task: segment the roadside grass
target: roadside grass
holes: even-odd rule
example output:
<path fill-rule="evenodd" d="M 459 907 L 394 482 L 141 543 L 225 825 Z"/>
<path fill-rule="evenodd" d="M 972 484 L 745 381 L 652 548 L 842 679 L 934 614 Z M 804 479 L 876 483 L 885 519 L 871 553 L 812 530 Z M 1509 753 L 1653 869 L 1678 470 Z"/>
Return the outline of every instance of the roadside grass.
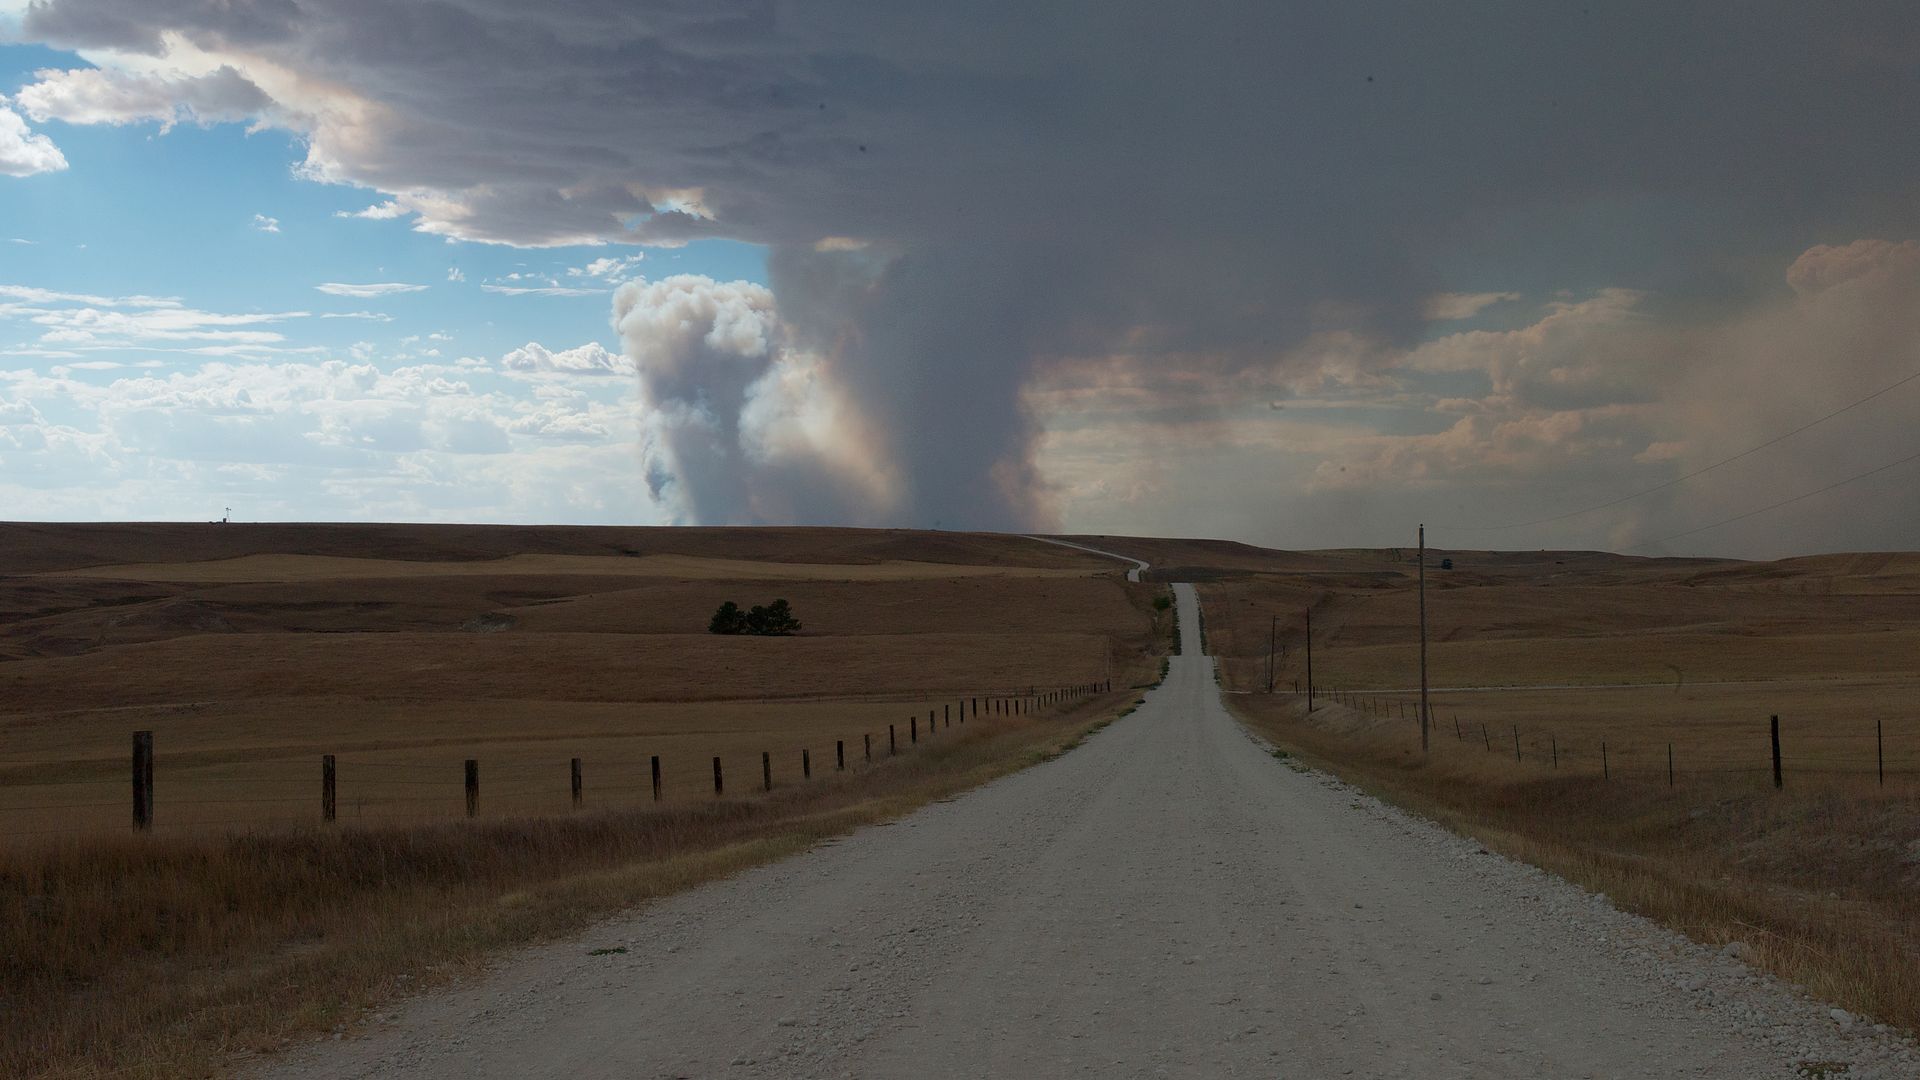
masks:
<path fill-rule="evenodd" d="M 1610 896 L 1617 905 L 1671 926 L 1708 945 L 1744 942 L 1749 962 L 1861 1015 L 1912 1031 L 1920 1028 L 1920 790 L 1907 781 L 1883 789 L 1858 776 L 1805 781 L 1776 792 L 1757 776 L 1697 775 L 1670 789 L 1663 779 L 1560 773 L 1518 765 L 1498 754 L 1438 752 L 1425 761 L 1404 730 L 1365 724 L 1342 705 L 1318 708 L 1311 723 L 1290 697 L 1236 694 L 1227 700 L 1241 717 L 1277 747 L 1275 754 L 1293 768 L 1301 759 L 1497 849 Z"/>
<path fill-rule="evenodd" d="M 240 1062 L 323 1032 L 351 1026 L 387 1001 L 477 971 L 491 952 L 572 932 L 607 914 L 792 853 L 858 826 L 886 820 L 1066 751 L 1134 700 L 1123 688 L 1041 720 L 980 720 L 896 760 L 759 797 L 645 809 L 409 826 L 292 829 L 217 837 L 94 838 L 0 856 L 0 1075 L 158 1080 L 228 1072 Z"/>
<path fill-rule="evenodd" d="M 1911 707 L 1920 623 L 1914 554 L 1875 553 L 1753 563 L 1642 559 L 1587 552 L 1445 552 L 1458 569 L 1426 572 L 1427 662 L 1434 690 L 1431 752 L 1419 744 L 1420 601 L 1411 551 L 1314 553 L 1323 566 L 1299 556 L 1234 554 L 1248 568 L 1197 579 L 1228 704 L 1299 767 L 1316 765 L 1509 854 L 1554 871 L 1707 944 L 1744 943 L 1749 961 L 1854 1012 L 1903 1028 L 1920 1029 L 1920 722 Z M 1306 718 L 1297 693 L 1307 681 L 1306 612 L 1311 611 L 1313 681 L 1322 705 Z M 1785 790 L 1771 788 L 1770 719 L 1778 715 Z"/>

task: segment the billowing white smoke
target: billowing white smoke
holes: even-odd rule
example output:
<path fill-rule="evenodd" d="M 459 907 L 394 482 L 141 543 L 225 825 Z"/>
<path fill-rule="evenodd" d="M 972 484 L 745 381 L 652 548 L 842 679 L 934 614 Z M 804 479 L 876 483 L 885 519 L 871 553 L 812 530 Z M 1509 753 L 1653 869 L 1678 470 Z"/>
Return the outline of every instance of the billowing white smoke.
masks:
<path fill-rule="evenodd" d="M 681 275 L 658 281 L 626 283 L 614 295 L 614 323 L 640 380 L 646 417 L 645 470 L 650 491 L 681 521 L 705 524 L 796 523 L 875 523 L 887 519 L 893 505 L 884 471 L 873 466 L 859 443 L 860 424 L 842 418 L 836 394 L 819 378 L 813 356 L 789 346 L 770 290 L 746 281 L 722 283 L 703 276 Z"/>
<path fill-rule="evenodd" d="M 37 72 L 14 96 L 35 123 L 207 122 L 232 117 L 289 129 L 308 150 L 303 173 L 380 192 L 363 217 L 403 217 L 428 234 L 529 246 L 734 239 L 765 246 L 772 289 L 668 281 L 623 292 L 620 319 L 654 413 L 650 468 L 658 489 L 686 520 L 817 520 L 1034 529 L 1058 519 L 1138 528 L 1157 507 L 1178 531 L 1257 513 L 1241 534 L 1326 542 L 1328 522 L 1398 529 L 1416 510 L 1378 486 L 1406 482 L 1415 459 L 1388 452 L 1369 487 L 1307 514 L 1274 505 L 1275 486 L 1351 466 L 1354 393 L 1393 391 L 1402 414 L 1380 437 L 1414 446 L 1492 371 L 1517 392 L 1474 403 L 1451 443 L 1426 447 L 1466 471 L 1423 474 L 1464 488 L 1491 457 L 1510 480 L 1534 443 L 1558 454 L 1529 490 L 1471 482 L 1478 506 L 1438 505 L 1465 518 L 1636 487 L 1585 473 L 1599 462 L 1643 464 L 1619 417 L 1649 413 L 1639 352 L 1574 349 L 1567 365 L 1532 358 L 1517 301 L 1613 285 L 1648 297 L 1622 324 L 1675 323 L 1777 296 L 1778 281 L 1745 279 L 1758 261 L 1826 239 L 1920 234 L 1920 140 L 1899 138 L 1920 81 L 1908 54 L 1914 18 L 1899 4 L 1835 21 L 1823 5 L 1776 3 L 1730 48 L 1724 26 L 1683 4 L 1589 4 L 1572 24 L 1549 5 L 1508 5 L 1464 17 L 1454 4 L 1399 4 L 1384 22 L 1375 5 L 1242 3 L 1176 23 L 1155 0 L 1086 4 L 721 0 L 690 3 L 302 0 L 35 0 L 19 16 L 20 39 L 84 52 L 87 66 Z M 1339 424 L 1276 423 L 1247 409 L 1324 385 L 1345 390 L 1316 407 Z M 1507 359 L 1430 357 L 1431 323 L 1486 312 L 1490 319 L 1447 347 L 1507 346 Z M 1667 354 L 1716 388 L 1712 401 L 1779 384 L 1683 351 Z M 1191 436 L 1229 420 L 1246 436 L 1240 476 L 1227 476 Z M 0 107 L 0 172 L 9 137 L 40 140 L 13 172 L 59 168 L 56 148 Z M 1088 378 L 1051 384 L 1108 413 L 1041 411 L 1029 394 L 1064 363 Z M 1105 494 L 1127 456 L 1169 484 L 1124 506 Z M 1059 432 L 1084 447 L 1077 480 L 1035 456 Z M 1595 437 L 1586 456 L 1564 453 L 1574 426 Z M 1124 379 L 1137 391 L 1128 410 L 1102 392 Z M 1566 345 L 1564 317 L 1547 327 L 1547 345 Z"/>

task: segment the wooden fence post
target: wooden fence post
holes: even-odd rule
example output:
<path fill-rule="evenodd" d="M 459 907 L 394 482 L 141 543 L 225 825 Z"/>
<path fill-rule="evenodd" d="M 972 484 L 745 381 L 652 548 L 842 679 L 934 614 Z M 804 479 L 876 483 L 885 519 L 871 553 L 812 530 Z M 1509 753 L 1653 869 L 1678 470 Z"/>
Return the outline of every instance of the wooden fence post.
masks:
<path fill-rule="evenodd" d="M 1783 787 L 1779 726 L 1779 718 L 1776 714 L 1770 718 L 1770 731 L 1773 785 L 1777 791 Z"/>
<path fill-rule="evenodd" d="M 1552 768 L 1557 770 L 1557 736 L 1550 733 L 1550 747 Z"/>
<path fill-rule="evenodd" d="M 836 740 L 836 771 L 844 771 L 845 767 L 845 759 L 844 740 Z"/>
<path fill-rule="evenodd" d="M 583 797 L 582 759 L 574 756 L 570 761 L 570 786 L 571 800 L 573 807 L 577 808 L 581 806 Z"/>
<path fill-rule="evenodd" d="M 720 756 L 715 756 L 712 761 L 713 767 L 714 792 L 717 797 L 723 794 L 722 762 Z"/>
<path fill-rule="evenodd" d="M 1486 752 L 1491 752 L 1490 739 L 1487 725 L 1484 721 L 1481 726 L 1483 731 L 1483 742 Z"/>
<path fill-rule="evenodd" d="M 918 730 L 917 723 L 917 715 L 910 718 L 910 743 L 917 744 L 917 734 Z"/>
<path fill-rule="evenodd" d="M 943 704 L 942 708 L 943 726 L 950 727 L 952 723 L 950 706 Z"/>
<path fill-rule="evenodd" d="M 978 696 L 970 698 L 971 712 L 977 718 L 979 714 L 978 705 Z"/>
<path fill-rule="evenodd" d="M 1876 718 L 1876 750 L 1878 777 L 1878 784 L 1884 788 L 1885 775 L 1884 770 L 1884 742 L 1882 721 Z"/>
<path fill-rule="evenodd" d="M 1603 780 L 1610 780 L 1610 769 L 1608 761 L 1607 749 L 1607 745 L 1604 739 L 1600 742 L 1600 748 L 1602 756 L 1603 772 Z"/>
<path fill-rule="evenodd" d="M 659 755 L 653 755 L 650 760 L 650 765 L 653 801 L 658 802 L 662 800 L 662 782 L 661 763 Z"/>
<path fill-rule="evenodd" d="M 1521 762 L 1522 760 L 1520 743 L 1517 730 L 1517 725 L 1513 725 L 1513 734 L 1516 758 L 1516 762 Z"/>
<path fill-rule="evenodd" d="M 337 807 L 336 788 L 336 759 L 334 754 L 324 754 L 322 758 L 322 812 L 323 822 L 331 823 L 336 820 Z"/>
<path fill-rule="evenodd" d="M 937 726 L 935 722 L 936 713 L 930 708 L 928 715 L 928 726 L 930 738 L 937 730 Z"/>
<path fill-rule="evenodd" d="M 1456 729 L 1457 740 L 1464 741 L 1464 735 L 1459 722 L 1457 714 L 1454 714 L 1453 718 Z"/>
<path fill-rule="evenodd" d="M 464 766 L 464 779 L 466 810 L 466 816 L 471 817 L 476 816 L 479 791 L 479 776 L 477 759 L 466 759 Z"/>
<path fill-rule="evenodd" d="M 134 830 L 145 831 L 151 829 L 153 814 L 153 732 L 148 730 L 134 732 L 132 736 L 131 769 L 132 797 L 132 819 Z"/>
<path fill-rule="evenodd" d="M 803 748 L 802 753 L 803 779 L 810 780 L 811 775 L 810 758 L 810 749 Z"/>
<path fill-rule="evenodd" d="M 763 790 L 770 793 L 772 784 L 771 775 L 770 752 L 763 751 Z"/>
<path fill-rule="evenodd" d="M 1667 756 L 1669 787 L 1673 787 L 1675 783 L 1674 768 L 1674 760 L 1673 745 L 1670 741 L 1667 745 Z"/>
<path fill-rule="evenodd" d="M 897 740 L 896 736 L 895 725 L 889 723 L 888 727 L 889 749 L 889 756 L 893 756 L 897 755 Z"/>
<path fill-rule="evenodd" d="M 871 733 L 863 733 L 864 758 L 867 763 L 871 763 L 872 759 Z"/>

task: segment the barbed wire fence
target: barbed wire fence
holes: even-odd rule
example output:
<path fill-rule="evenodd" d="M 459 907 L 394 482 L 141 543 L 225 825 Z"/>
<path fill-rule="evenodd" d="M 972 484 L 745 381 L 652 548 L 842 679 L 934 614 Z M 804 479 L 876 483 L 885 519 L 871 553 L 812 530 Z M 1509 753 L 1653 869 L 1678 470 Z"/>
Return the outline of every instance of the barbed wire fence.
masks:
<path fill-rule="evenodd" d="M 1469 753 L 1548 776 L 1593 777 L 1604 781 L 1655 782 L 1675 789 L 1699 778 L 1750 778 L 1783 790 L 1795 780 L 1848 778 L 1878 787 L 1920 781 L 1920 720 L 1891 724 L 1881 717 L 1842 721 L 1828 717 L 1804 721 L 1778 714 L 1760 714 L 1737 726 L 1717 721 L 1708 732 L 1675 728 L 1660 738 L 1643 729 L 1628 733 L 1593 722 L 1557 727 L 1549 723 L 1481 720 L 1471 710 L 1436 704 L 1429 711 L 1432 753 L 1435 759 Z M 1417 697 L 1401 692 L 1316 686 L 1315 696 L 1368 718 L 1405 722 L 1414 747 L 1418 747 L 1419 705 Z M 1303 700 L 1306 694 L 1280 691 Z"/>
<path fill-rule="evenodd" d="M 825 779 L 868 771 L 940 742 L 972 720 L 1010 721 L 1061 713 L 1114 688 L 1109 679 L 961 696 L 921 705 L 885 728 L 754 751 L 741 748 L 739 737 L 719 752 L 516 757 L 489 761 L 479 757 L 378 757 L 374 753 L 320 754 L 316 760 L 209 763 L 202 752 L 172 758 L 157 749 L 152 731 L 133 731 L 130 755 L 117 764 L 97 759 L 0 760 L 0 841 L 27 842 L 50 838 L 156 833 L 193 834 L 249 829 L 337 824 L 407 824 L 489 817 L 536 816 L 681 803 L 694 799 L 750 797 Z M 644 743 L 643 733 L 622 737 Z"/>

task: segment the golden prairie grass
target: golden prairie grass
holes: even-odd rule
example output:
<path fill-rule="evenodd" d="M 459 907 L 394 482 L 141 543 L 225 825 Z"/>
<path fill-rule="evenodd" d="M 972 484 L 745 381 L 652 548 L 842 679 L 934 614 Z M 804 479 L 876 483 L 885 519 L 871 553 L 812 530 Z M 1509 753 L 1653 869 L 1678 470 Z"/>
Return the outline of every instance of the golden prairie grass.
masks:
<path fill-rule="evenodd" d="M 171 708 L 214 702 L 257 701 L 264 713 L 294 698 L 330 698 L 349 708 L 354 699 L 446 704 L 463 701 L 691 701 L 793 699 L 859 694 L 864 686 L 879 692 L 952 695 L 1093 680 L 1103 674 L 1107 635 L 1077 629 L 1053 634 L 939 634 L 766 638 L 696 634 L 457 633 L 205 634 L 119 647 L 105 653 L 13 662 L 0 689 L 0 710 L 19 716 L 72 715 L 78 711 Z"/>
<path fill-rule="evenodd" d="M 1882 789 L 1869 776 L 1817 777 L 1773 791 L 1765 773 L 1686 775 L 1671 789 L 1660 775 L 1602 778 L 1591 771 L 1555 773 L 1540 765 L 1516 765 L 1506 753 L 1466 753 L 1440 746 L 1425 760 L 1404 733 L 1363 726 L 1330 731 L 1339 704 L 1317 709 L 1312 723 L 1290 696 L 1242 695 L 1231 700 L 1242 717 L 1276 744 L 1388 799 L 1454 827 L 1509 855 L 1540 865 L 1709 944 L 1743 941 L 1752 949 L 1752 962 L 1862 1015 L 1911 1030 L 1920 1027 L 1920 783 L 1902 776 Z"/>
<path fill-rule="evenodd" d="M 0 526 L 0 723 L 0 830 L 56 835 L 0 837 L 0 1075 L 180 1077 L 223 1071 L 231 1061 L 355 1019 L 368 1006 L 462 971 L 499 947 L 562 933 L 604 914 L 888 817 L 1060 751 L 1129 701 L 1128 684 L 1150 675 L 1168 629 L 1151 586 L 1125 584 L 1109 561 L 1014 537 L 847 530 L 683 530 L 389 526 L 128 526 Z M 761 602 L 789 597 L 807 628 L 795 639 L 727 638 L 701 632 L 719 601 Z M 128 732 L 155 732 L 155 833 L 128 837 Z M 991 711 L 991 697 L 1098 680 L 1111 673 L 1116 693 L 1014 718 Z M 340 822 L 319 827 L 320 754 L 337 755 Z M 480 761 L 479 818 L 464 821 L 463 760 Z M 135 562 L 173 566 L 114 568 L 125 580 L 41 573 Z M 648 760 L 661 756 L 666 801 L 652 803 Z M 567 773 L 582 758 L 585 800 L 572 808 Z M 722 757 L 728 797 L 710 795 L 713 756 Z M 761 753 L 772 754 L 775 788 L 761 795 Z M 367 570 L 367 559 L 399 577 L 326 577 Z M 835 770 L 835 742 L 846 743 L 849 771 Z M 903 756 L 886 756 L 889 723 Z M 264 569 L 293 581 L 253 581 Z"/>
<path fill-rule="evenodd" d="M 78 829 L 127 828 L 129 733 L 154 731 L 157 829 L 317 821 L 321 754 L 337 756 L 340 818 L 364 823 L 425 821 L 464 814 L 463 761 L 480 761 L 482 815 L 570 811 L 569 760 L 582 758 L 586 807 L 619 808 L 652 801 L 649 759 L 660 756 L 667 799 L 710 795 L 712 758 L 720 756 L 730 792 L 759 787 L 764 752 L 781 784 L 800 776 L 804 753 L 817 773 L 832 770 L 842 741 L 851 761 L 864 761 L 867 736 L 884 755 L 890 723 L 901 747 L 932 710 L 944 726 L 960 703 L 1103 679 L 1148 648 L 1158 633 L 1151 586 L 1125 584 L 1110 567 L 1100 576 L 748 581 L 439 573 L 467 563 L 408 561 L 416 576 L 190 586 L 32 577 L 0 578 L 0 646 L 24 655 L 0 665 L 0 847 Z M 720 600 L 792 597 L 807 626 L 794 638 L 717 637 L 701 631 Z M 947 569 L 1053 573 L 1053 547 L 1015 538 L 971 538 L 970 555 L 1000 560 Z M 854 534 L 843 545 L 898 557 L 913 549 Z M 832 564 L 850 574 L 903 561 Z M 1040 567 L 1012 564 L 1013 555 L 1040 555 Z M 755 574 L 782 564 L 748 563 Z M 421 543 L 442 534 L 410 531 Z"/>
<path fill-rule="evenodd" d="M 552 554 L 523 554 L 483 560 L 429 561 L 302 554 L 250 554 L 231 558 L 170 563 L 137 563 L 48 571 L 44 576 L 109 579 L 164 583 L 208 584 L 323 581 L 456 576 L 542 576 L 656 577 L 709 580 L 851 581 L 941 579 L 957 577 L 1085 577 L 1100 572 L 1095 568 L 949 564 L 896 559 L 859 563 L 802 563 L 729 559 L 677 554 L 629 556 Z"/>
<path fill-rule="evenodd" d="M 430 825 L 281 830 L 213 837 L 122 837 L 0 853 L 0 1075 L 170 1078 L 226 1071 L 234 1061 L 355 1020 L 380 1003 L 464 972 L 499 947 L 561 935 L 611 911 L 792 852 L 858 825 L 885 819 L 1063 751 L 1133 699 L 1124 688 L 1051 717 L 984 720 L 881 766 L 777 790 L 769 796 L 648 808 Z"/>
<path fill-rule="evenodd" d="M 1771 717 L 1779 716 L 1784 779 L 1792 786 L 1838 777 L 1875 781 L 1883 765 L 1889 779 L 1920 779 L 1920 716 L 1906 705 L 1920 696 L 1920 678 L 1816 680 L 1757 680 L 1678 687 L 1650 685 L 1603 688 L 1521 688 L 1430 693 L 1433 751 L 1470 769 L 1483 759 L 1499 770 L 1515 765 L 1516 752 L 1524 766 L 1552 773 L 1666 780 L 1669 747 L 1677 781 L 1713 776 L 1771 781 Z M 1406 753 L 1419 752 L 1417 690 L 1327 691 L 1321 699 L 1348 707 L 1320 721 L 1329 728 L 1380 735 Z"/>
<path fill-rule="evenodd" d="M 842 749 L 850 769 L 916 746 L 937 743 L 994 716 L 995 699 L 976 695 L 934 700 L 922 698 L 664 703 L 480 701 L 468 703 L 289 701 L 222 703 L 194 710 L 120 718 L 155 732 L 155 829 L 166 836 L 226 828 L 319 823 L 322 754 L 334 754 L 338 820 L 354 824 L 422 823 L 465 816 L 464 761 L 479 762 L 481 817 L 571 812 L 571 761 L 581 760 L 584 810 L 628 809 L 652 804 L 651 758 L 660 757 L 663 802 L 712 798 L 712 758 L 720 757 L 728 792 L 760 792 L 765 752 L 777 787 L 799 783 L 809 765 L 816 780 L 836 771 Z M 124 831 L 130 814 L 128 733 L 97 724 L 85 729 L 44 728 L 0 733 L 0 847 L 47 841 L 79 831 Z"/>
<path fill-rule="evenodd" d="M 743 561 L 856 564 L 900 560 L 949 564 L 1107 568 L 1104 558 L 1008 535 L 938 531 L 804 527 L 725 527 L 529 526 L 381 523 L 46 523 L 0 522 L 0 572 L 15 574 L 119 564 L 197 562 L 263 554 L 313 555 L 431 562 L 490 560 L 522 555 L 687 556 Z"/>
<path fill-rule="evenodd" d="M 1377 558 L 1390 577 L 1336 573 L 1246 574 L 1201 584 L 1210 637 L 1233 708 L 1280 747 L 1508 853 L 1548 868 L 1707 943 L 1746 942 L 1756 963 L 1866 1016 L 1908 1028 L 1920 1027 L 1920 720 L 1911 708 L 1920 679 L 1912 663 L 1920 637 L 1908 556 L 1836 556 L 1769 564 L 1636 560 L 1577 553 L 1462 554 L 1463 573 L 1428 573 L 1429 674 L 1433 715 L 1430 750 L 1422 753 L 1418 725 L 1418 604 L 1407 553 Z M 1309 720 L 1294 686 L 1304 675 L 1304 609 L 1313 608 L 1316 709 Z M 1770 717 L 1780 716 L 1784 790 L 1772 788 Z M 1268 642 L 1275 642 L 1275 694 L 1266 694 Z"/>

